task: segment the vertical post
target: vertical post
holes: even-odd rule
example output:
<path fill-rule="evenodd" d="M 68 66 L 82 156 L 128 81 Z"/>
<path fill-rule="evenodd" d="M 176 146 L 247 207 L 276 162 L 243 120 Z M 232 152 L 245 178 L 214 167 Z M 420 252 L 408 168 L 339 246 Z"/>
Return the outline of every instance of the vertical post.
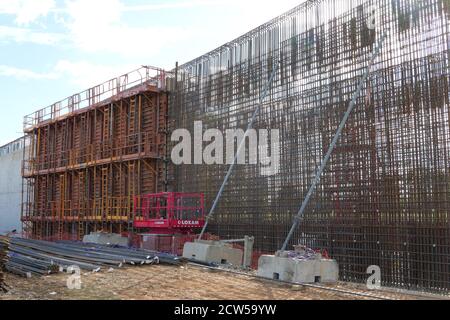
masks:
<path fill-rule="evenodd" d="M 164 163 L 165 169 L 165 192 L 168 192 L 169 174 L 169 161 L 170 157 L 169 150 L 170 148 L 167 147 L 169 143 L 169 137 L 171 128 L 168 120 L 169 118 L 167 115 L 166 120 L 166 125 L 165 132 L 166 130 L 165 139 L 165 146 L 166 146 Z M 172 99 L 174 99 L 173 104 L 176 108 L 177 104 L 178 92 L 178 81 L 179 65 L 178 60 L 175 65 L 175 75 L 173 91 L 175 93 L 171 95 Z M 169 99 L 169 95 L 166 95 L 166 100 L 166 104 L 172 102 L 167 101 Z M 165 107 L 166 113 L 168 115 L 170 111 L 166 108 Z"/>
<path fill-rule="evenodd" d="M 21 232 L 23 235 L 25 227 L 24 218 L 24 196 L 25 188 L 24 184 L 25 184 L 27 180 L 24 178 L 25 168 L 26 145 L 26 135 L 24 135 L 23 140 L 23 151 L 22 170 L 22 186 L 21 205 L 21 222 L 22 228 Z M 28 189 L 27 187 L 27 191 L 28 193 Z"/>
<path fill-rule="evenodd" d="M 244 268 L 248 268 L 251 267 L 253 253 L 254 239 L 255 241 L 254 237 L 245 236 L 244 241 L 244 259 L 243 264 Z"/>

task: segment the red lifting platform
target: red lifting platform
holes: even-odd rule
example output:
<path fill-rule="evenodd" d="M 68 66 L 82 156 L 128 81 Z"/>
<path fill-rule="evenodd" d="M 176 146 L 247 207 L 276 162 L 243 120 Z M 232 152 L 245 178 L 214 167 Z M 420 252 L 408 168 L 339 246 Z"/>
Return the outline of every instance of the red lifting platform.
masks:
<path fill-rule="evenodd" d="M 166 234 L 179 233 L 188 234 L 192 233 L 197 229 L 201 229 L 205 224 L 204 194 L 178 193 L 159 193 L 157 194 L 149 194 L 134 197 L 134 216 L 133 220 L 135 229 L 145 229 L 151 232 L 155 232 L 159 234 Z"/>

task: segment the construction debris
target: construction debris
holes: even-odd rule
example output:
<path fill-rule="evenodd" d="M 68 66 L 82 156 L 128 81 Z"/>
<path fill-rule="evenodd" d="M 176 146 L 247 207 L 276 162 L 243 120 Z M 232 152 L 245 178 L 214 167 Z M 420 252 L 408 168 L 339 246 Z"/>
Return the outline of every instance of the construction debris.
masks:
<path fill-rule="evenodd" d="M 67 272 L 71 270 L 75 267 L 91 272 L 98 272 L 103 269 L 108 270 L 112 268 L 120 268 L 126 265 L 133 266 L 157 264 L 176 265 L 182 265 L 182 260 L 176 256 L 143 250 L 131 249 L 123 247 L 112 246 L 93 244 L 85 244 L 77 242 L 65 242 L 55 243 L 17 238 L 12 238 L 10 244 L 8 256 L 9 260 L 6 264 L 6 271 L 25 277 L 48 275 L 60 272 Z"/>
<path fill-rule="evenodd" d="M 298 260 L 316 260 L 317 258 L 321 259 L 323 255 L 314 250 L 305 246 L 298 245 L 300 246 L 295 246 L 295 250 L 293 251 L 287 251 L 286 253 L 288 258 Z"/>

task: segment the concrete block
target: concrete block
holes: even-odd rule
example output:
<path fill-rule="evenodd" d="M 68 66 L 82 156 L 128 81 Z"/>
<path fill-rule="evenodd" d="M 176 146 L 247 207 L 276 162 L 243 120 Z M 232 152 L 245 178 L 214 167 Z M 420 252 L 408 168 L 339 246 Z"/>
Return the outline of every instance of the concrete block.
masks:
<path fill-rule="evenodd" d="M 268 255 L 264 255 L 259 258 L 257 275 L 264 278 L 284 281 L 289 282 L 293 282 L 294 276 L 294 260 L 288 258 L 284 258 Z"/>
<path fill-rule="evenodd" d="M 338 263 L 334 260 L 323 259 L 307 260 L 301 260 L 289 258 L 281 256 L 275 256 L 265 255 L 260 257 L 257 272 L 258 276 L 269 279 L 279 280 L 287 282 L 298 283 L 333 283 L 338 281 L 339 274 Z"/>
<path fill-rule="evenodd" d="M 236 266 L 241 266 L 243 259 L 243 251 L 238 249 L 234 248 L 230 245 L 219 242 L 211 241 L 197 241 L 193 243 L 186 243 L 184 246 L 183 257 L 187 259 L 191 259 L 207 263 L 226 264 L 230 264 Z"/>
<path fill-rule="evenodd" d="M 88 243 L 104 245 L 116 245 L 126 247 L 128 247 L 129 243 L 129 242 L 128 238 L 125 238 L 118 234 L 96 233 L 91 233 L 90 235 L 86 235 L 83 239 L 83 243 Z"/>
<path fill-rule="evenodd" d="M 334 283 L 338 281 L 339 279 L 339 268 L 338 264 L 336 260 L 328 259 L 322 259 L 321 262 L 320 266 L 321 282 L 324 283 Z"/>
<path fill-rule="evenodd" d="M 321 283 L 321 260 L 294 260 L 294 270 L 293 283 Z"/>

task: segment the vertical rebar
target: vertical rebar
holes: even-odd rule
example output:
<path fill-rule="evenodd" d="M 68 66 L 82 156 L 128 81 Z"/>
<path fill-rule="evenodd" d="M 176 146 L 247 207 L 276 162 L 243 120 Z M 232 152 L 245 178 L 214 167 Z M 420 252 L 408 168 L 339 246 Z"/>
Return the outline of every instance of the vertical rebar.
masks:
<path fill-rule="evenodd" d="M 280 65 L 280 61 L 277 61 L 275 65 L 268 81 L 260 98 L 257 106 L 248 125 L 241 143 L 240 143 L 233 161 L 229 168 L 222 184 L 214 201 L 209 213 L 206 218 L 205 224 L 199 236 L 199 240 L 201 240 L 208 226 L 209 222 L 213 215 L 227 184 L 243 148 L 246 143 L 246 139 L 250 131 L 253 127 L 255 121 L 266 98 Z"/>
<path fill-rule="evenodd" d="M 380 38 L 365 72 L 358 85 L 358 87 L 340 124 L 337 131 L 325 156 L 310 188 L 302 204 L 291 228 L 281 249 L 281 251 L 285 251 L 294 233 L 298 227 L 300 222 L 303 217 L 308 204 L 318 184 L 336 146 L 343 130 L 356 104 L 357 99 L 360 94 L 367 79 L 369 77 L 371 68 L 379 54 L 387 34 L 386 31 Z"/>

